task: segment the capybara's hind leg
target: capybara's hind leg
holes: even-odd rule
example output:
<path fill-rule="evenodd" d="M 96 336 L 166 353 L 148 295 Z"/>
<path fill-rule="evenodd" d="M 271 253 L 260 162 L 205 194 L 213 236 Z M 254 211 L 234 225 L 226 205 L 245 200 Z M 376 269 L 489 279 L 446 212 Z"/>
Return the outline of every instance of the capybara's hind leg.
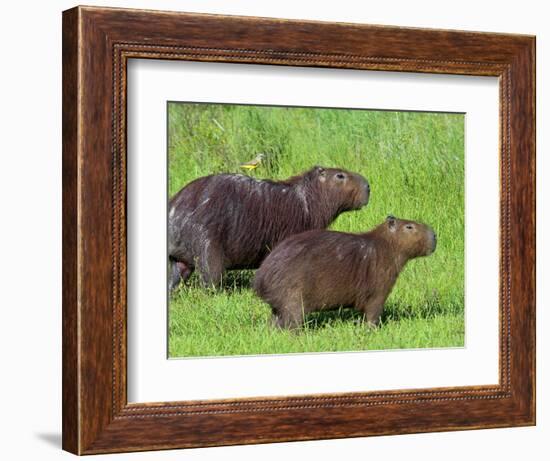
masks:
<path fill-rule="evenodd" d="M 221 285 L 224 268 L 224 255 L 223 251 L 219 245 L 212 242 L 207 242 L 199 258 L 199 263 L 198 268 L 203 285 L 207 287 L 218 287 Z"/>
<path fill-rule="evenodd" d="M 193 269 L 183 262 L 170 259 L 169 264 L 169 292 L 172 292 L 182 281 L 185 282 L 189 278 L 193 271 Z"/>

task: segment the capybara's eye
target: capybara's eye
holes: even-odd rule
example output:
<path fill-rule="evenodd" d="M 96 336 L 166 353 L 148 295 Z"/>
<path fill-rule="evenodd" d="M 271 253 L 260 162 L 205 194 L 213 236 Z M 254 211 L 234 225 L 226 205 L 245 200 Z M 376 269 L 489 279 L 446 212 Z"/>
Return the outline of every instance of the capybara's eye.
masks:
<path fill-rule="evenodd" d="M 404 227 L 406 227 L 406 229 L 411 230 L 415 227 L 414 226 L 410 224 L 408 224 Z"/>
<path fill-rule="evenodd" d="M 336 179 L 337 178 L 341 180 L 345 179 L 346 175 L 345 177 L 345 174 L 341 173 L 337 173 L 336 175 Z"/>

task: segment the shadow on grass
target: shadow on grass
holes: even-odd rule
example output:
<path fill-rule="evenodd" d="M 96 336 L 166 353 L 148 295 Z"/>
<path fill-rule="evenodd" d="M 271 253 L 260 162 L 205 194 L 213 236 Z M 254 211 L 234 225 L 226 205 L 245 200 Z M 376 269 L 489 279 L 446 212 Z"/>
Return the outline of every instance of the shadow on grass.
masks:
<path fill-rule="evenodd" d="M 381 317 L 381 326 L 389 322 L 410 319 L 418 319 L 427 320 L 439 316 L 464 314 L 464 309 L 463 304 L 458 302 L 447 305 L 443 305 L 438 298 L 432 298 L 425 301 L 422 305 L 412 306 L 402 303 L 395 303 L 386 304 Z M 305 322 L 306 327 L 313 330 L 322 328 L 335 322 L 352 322 L 359 324 L 366 321 L 362 313 L 351 307 L 341 307 L 336 309 L 310 313 L 306 315 Z"/>
<path fill-rule="evenodd" d="M 447 315 L 453 315 L 464 314 L 464 305 L 463 301 L 458 301 L 445 304 L 436 296 L 427 299 L 422 303 L 418 305 L 412 306 L 408 304 L 396 302 L 388 303 L 385 306 L 382 315 L 381 322 L 385 323 L 389 321 L 398 321 L 406 319 L 431 319 L 438 316 Z"/>
<path fill-rule="evenodd" d="M 230 294 L 240 292 L 248 289 L 252 290 L 252 286 L 254 275 L 254 270 L 228 270 L 223 275 L 221 286 L 217 287 L 205 287 L 203 286 L 197 273 L 195 271 L 192 275 L 186 282 L 182 283 L 175 289 L 174 294 L 181 290 L 192 289 L 200 289 L 207 292 L 218 293 L 226 293 Z"/>
<path fill-rule="evenodd" d="M 252 290 L 252 285 L 254 277 L 255 271 L 253 270 L 229 270 L 224 273 L 222 281 L 222 286 L 221 288 L 223 291 L 236 292 L 248 289 Z"/>
<path fill-rule="evenodd" d="M 347 322 L 362 323 L 364 320 L 363 314 L 351 307 L 341 307 L 336 309 L 314 312 L 306 315 L 305 320 L 305 324 L 308 329 L 314 329 L 312 330 L 320 329 L 330 324 L 337 322 Z"/>

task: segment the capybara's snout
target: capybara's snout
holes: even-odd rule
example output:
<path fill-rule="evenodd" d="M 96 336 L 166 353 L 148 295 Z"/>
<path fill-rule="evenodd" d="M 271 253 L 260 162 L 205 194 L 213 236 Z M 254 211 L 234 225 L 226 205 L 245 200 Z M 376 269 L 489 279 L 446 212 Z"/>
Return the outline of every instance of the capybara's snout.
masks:
<path fill-rule="evenodd" d="M 360 203 L 358 208 L 360 208 L 367 205 L 369 201 L 370 197 L 370 194 L 371 190 L 369 181 L 364 177 L 360 175 L 357 175 L 357 179 L 361 186 L 361 189 L 362 193 L 360 199 Z"/>
<path fill-rule="evenodd" d="M 364 182 L 365 194 L 365 198 L 364 203 L 366 205 L 368 203 L 370 196 L 371 189 L 369 181 L 365 178 L 363 178 Z"/>
<path fill-rule="evenodd" d="M 431 234 L 431 244 L 432 242 L 431 250 L 430 254 L 434 252 L 436 248 L 437 244 L 437 235 L 432 229 Z"/>
<path fill-rule="evenodd" d="M 426 226 L 425 248 L 426 248 L 424 255 L 427 256 L 431 255 L 435 250 L 437 245 L 437 235 L 434 230 L 430 227 Z"/>

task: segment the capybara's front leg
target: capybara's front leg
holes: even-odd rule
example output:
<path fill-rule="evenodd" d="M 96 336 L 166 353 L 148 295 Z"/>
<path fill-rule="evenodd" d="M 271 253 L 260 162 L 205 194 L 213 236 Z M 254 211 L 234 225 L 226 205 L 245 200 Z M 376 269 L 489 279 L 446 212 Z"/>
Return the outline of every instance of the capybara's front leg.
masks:
<path fill-rule="evenodd" d="M 384 305 L 385 300 L 386 296 L 382 297 L 376 297 L 367 301 L 367 302 L 356 305 L 356 309 L 363 312 L 367 322 L 367 325 L 371 327 L 375 327 L 379 324 Z"/>
<path fill-rule="evenodd" d="M 205 287 L 218 287 L 221 285 L 224 268 L 224 255 L 223 251 L 219 245 L 209 240 L 207 240 L 200 255 L 197 269 L 200 274 L 202 282 Z"/>
<path fill-rule="evenodd" d="M 300 328 L 303 324 L 304 320 L 304 312 L 301 305 L 296 304 L 294 305 L 287 305 L 280 309 L 274 310 L 272 319 L 273 325 L 279 328 L 284 329 L 296 329 Z"/>

